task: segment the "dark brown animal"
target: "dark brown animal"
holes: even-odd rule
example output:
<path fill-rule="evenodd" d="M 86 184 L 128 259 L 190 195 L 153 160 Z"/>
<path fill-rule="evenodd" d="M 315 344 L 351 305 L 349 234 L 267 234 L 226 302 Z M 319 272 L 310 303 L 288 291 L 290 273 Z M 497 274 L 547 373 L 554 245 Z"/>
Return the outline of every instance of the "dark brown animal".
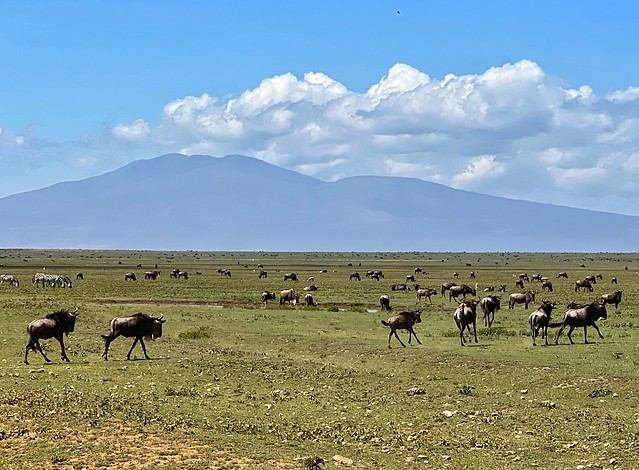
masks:
<path fill-rule="evenodd" d="M 524 287 L 524 283 L 523 280 L 520 279 L 515 282 L 516 286 L 517 287 L 521 289 L 525 288 Z"/>
<path fill-rule="evenodd" d="M 309 292 L 317 291 L 318 289 L 318 287 L 314 285 L 310 285 L 303 288 L 304 291 Z"/>
<path fill-rule="evenodd" d="M 454 311 L 454 319 L 459 331 L 461 345 L 464 346 L 466 341 L 463 332 L 467 328 L 470 336 L 470 325 L 473 324 L 473 330 L 475 343 L 477 343 L 476 324 L 476 308 L 479 302 L 479 301 L 474 300 L 472 301 L 465 301 L 459 304 L 458 308 Z"/>
<path fill-rule="evenodd" d="M 349 281 L 356 279 L 357 281 L 361 281 L 361 277 L 359 273 L 358 272 L 354 272 L 350 274 Z"/>
<path fill-rule="evenodd" d="M 444 296 L 445 296 L 446 291 L 447 291 L 452 287 L 458 285 L 454 282 L 449 282 L 447 283 L 443 283 L 441 286 L 441 295 Z"/>
<path fill-rule="evenodd" d="M 553 292 L 553 286 L 551 281 L 547 280 L 542 282 L 542 290 L 545 290 L 549 292 Z"/>
<path fill-rule="evenodd" d="M 494 317 L 495 311 L 501 310 L 500 309 L 501 296 L 490 295 L 480 300 L 480 305 L 483 312 L 482 320 L 484 320 L 485 327 L 491 327 L 494 321 Z"/>
<path fill-rule="evenodd" d="M 293 281 L 297 281 L 298 279 L 296 273 L 293 272 L 291 273 L 284 274 L 283 279 L 285 281 L 289 280 Z"/>
<path fill-rule="evenodd" d="M 106 361 L 108 358 L 108 350 L 111 342 L 119 336 L 136 338 L 127 354 L 127 360 L 130 360 L 130 355 L 138 341 L 141 346 L 146 359 L 150 359 L 147 353 L 143 338 L 149 340 L 153 340 L 162 336 L 162 326 L 165 321 L 162 316 L 155 318 L 143 313 L 137 313 L 128 317 L 118 318 L 113 318 L 110 323 L 110 333 L 102 336 L 105 341 L 105 347 L 102 356 Z"/>
<path fill-rule="evenodd" d="M 304 297 L 304 303 L 308 306 L 317 306 L 316 302 L 314 300 L 313 296 L 309 293 L 307 293 Z"/>
<path fill-rule="evenodd" d="M 460 295 L 465 299 L 467 294 L 476 295 L 476 289 L 473 288 L 465 284 L 463 284 L 459 286 L 452 286 L 449 290 L 449 300 L 450 302 L 453 298 L 457 303 L 458 301 L 457 297 Z"/>
<path fill-rule="evenodd" d="M 147 271 L 149 272 L 145 272 L 145 277 L 143 278 L 147 279 L 156 280 L 159 275 L 160 275 L 160 271 Z"/>
<path fill-rule="evenodd" d="M 267 306 L 268 299 L 269 300 L 276 300 L 276 294 L 272 292 L 266 291 L 264 291 L 261 295 L 261 299 L 265 306 Z"/>
<path fill-rule="evenodd" d="M 40 340 L 54 338 L 59 342 L 61 349 L 61 359 L 67 362 L 70 362 L 65 351 L 63 337 L 74 331 L 77 311 L 69 312 L 66 310 L 60 310 L 49 314 L 43 319 L 39 319 L 31 321 L 26 329 L 29 336 L 29 341 L 25 349 L 25 355 L 24 362 L 28 365 L 28 354 L 31 350 L 40 352 L 46 362 L 51 362 L 44 353 L 39 342 Z"/>
<path fill-rule="evenodd" d="M 406 282 L 415 282 L 415 278 L 414 275 L 407 275 L 406 278 Z"/>
<path fill-rule="evenodd" d="M 622 299 L 622 296 L 623 292 L 621 291 L 617 291 L 611 294 L 603 294 L 601 297 L 601 303 L 604 304 L 608 303 L 609 304 L 614 304 L 617 310 L 618 306 Z"/>
<path fill-rule="evenodd" d="M 529 291 L 522 293 L 516 293 L 510 294 L 509 299 L 509 309 L 514 309 L 515 304 L 525 304 L 525 308 L 527 309 L 530 303 L 534 302 L 535 298 L 535 291 Z"/>
<path fill-rule="evenodd" d="M 581 308 L 568 310 L 564 315 L 561 325 L 556 337 L 555 344 L 558 344 L 559 337 L 565 328 L 569 326 L 569 330 L 567 334 L 571 344 L 574 344 L 571 334 L 576 327 L 584 327 L 584 342 L 588 345 L 587 336 L 587 326 L 591 326 L 595 328 L 600 338 L 605 339 L 595 323 L 599 318 L 607 319 L 607 311 L 604 303 L 594 303 Z"/>
<path fill-rule="evenodd" d="M 427 297 L 431 305 L 432 305 L 432 301 L 431 296 L 436 295 L 437 295 L 437 293 L 436 289 L 429 288 L 425 287 L 427 288 L 419 288 L 416 293 L 418 303 L 423 297 Z"/>
<path fill-rule="evenodd" d="M 541 306 L 530 314 L 529 318 L 529 322 L 531 329 L 531 335 L 533 343 L 533 346 L 536 346 L 536 338 L 540 332 L 545 341 L 545 345 L 548 346 L 548 328 L 550 321 L 552 309 L 556 306 L 556 302 L 542 301 Z"/>
<path fill-rule="evenodd" d="M 391 285 L 391 290 L 394 291 L 405 291 L 409 290 L 408 286 L 405 284 L 395 284 Z"/>
<path fill-rule="evenodd" d="M 418 338 L 413 328 L 414 324 L 422 322 L 421 321 L 420 311 L 402 311 L 402 312 L 388 319 L 388 321 L 381 320 L 383 325 L 390 327 L 390 331 L 388 339 L 388 348 L 391 349 L 391 338 L 393 334 L 403 347 L 406 347 L 397 334 L 397 330 L 408 330 L 409 336 L 408 343 L 411 344 L 412 335 L 414 336 L 418 343 L 422 344 Z"/>
<path fill-rule="evenodd" d="M 575 292 L 577 292 L 581 290 L 582 289 L 586 290 L 589 292 L 593 292 L 593 288 L 591 283 L 588 279 L 584 279 L 582 280 L 576 281 L 575 286 Z"/>
<path fill-rule="evenodd" d="M 567 272 L 560 272 L 557 276 L 557 278 L 563 278 L 567 279 L 568 277 L 568 276 Z"/>
<path fill-rule="evenodd" d="M 261 270 L 258 276 L 258 278 L 267 278 L 268 276 L 268 275 L 267 271 Z"/>
<path fill-rule="evenodd" d="M 82 272 L 78 272 L 76 275 L 76 280 L 82 280 L 84 279 L 83 274 Z"/>
<path fill-rule="evenodd" d="M 391 312 L 392 308 L 390 304 L 390 299 L 388 295 L 383 295 L 379 297 L 380 306 L 381 310 L 387 310 Z"/>
<path fill-rule="evenodd" d="M 611 284 L 618 284 L 617 278 L 616 277 L 612 277 L 611 280 Z"/>
<path fill-rule="evenodd" d="M 126 272 L 124 279 L 125 281 L 129 280 L 136 281 L 136 277 L 135 273 L 131 272 L 127 273 Z"/>

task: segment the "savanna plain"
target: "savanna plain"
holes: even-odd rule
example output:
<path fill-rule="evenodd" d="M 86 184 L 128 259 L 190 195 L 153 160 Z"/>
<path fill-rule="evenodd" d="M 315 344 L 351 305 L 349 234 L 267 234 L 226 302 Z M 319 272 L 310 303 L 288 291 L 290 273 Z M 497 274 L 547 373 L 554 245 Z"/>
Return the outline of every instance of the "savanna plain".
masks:
<path fill-rule="evenodd" d="M 639 468 L 639 255 L 632 253 L 319 253 L 0 250 L 0 272 L 17 276 L 20 286 L 0 285 L 0 468 L 78 469 L 145 468 L 181 469 L 416 468 Z M 478 341 L 461 346 L 453 315 L 457 303 L 440 294 L 418 302 L 412 284 L 437 288 L 449 281 L 478 286 L 477 299 L 485 296 L 484 287 L 507 285 L 494 325 L 487 329 L 478 317 Z M 581 327 L 573 332 L 574 346 L 563 333 L 555 347 L 556 328 L 550 330 L 549 347 L 539 338 L 533 347 L 527 318 L 545 299 L 558 302 L 551 321 L 560 321 L 569 301 L 589 303 L 617 290 L 624 292 L 618 309 L 608 305 L 608 319 L 598 321 L 604 340 L 589 327 L 586 345 Z M 51 362 L 46 364 L 38 352 L 29 352 L 29 365 L 23 364 L 28 322 L 62 308 L 79 311 L 75 330 L 64 341 L 71 363 L 61 361 L 58 343 L 52 339 L 41 342 Z M 146 343 L 151 360 L 145 360 L 138 345 L 127 362 L 125 358 L 134 339 L 119 337 L 111 344 L 108 362 L 101 358 L 110 319 L 138 312 L 164 317 L 163 337 Z M 423 320 L 414 327 L 421 342 L 403 347 L 393 338 L 388 349 L 388 328 L 380 322 L 405 309 L 419 309 Z M 508 309 L 507 294 L 521 291 L 514 283 L 522 273 L 547 275 L 555 291 L 542 293 L 540 283 L 526 283 L 525 288 L 537 291 L 534 304 Z M 314 284 L 316 307 L 261 303 L 262 291 L 300 290 Z M 73 288 L 34 287 L 30 279 L 37 272 L 69 275 Z M 575 280 L 601 274 L 592 292 L 575 292 Z M 406 283 L 406 275 L 416 275 L 408 291 L 391 291 L 392 284 Z M 380 311 L 379 296 L 389 294 L 393 313 Z M 365 277 L 367 270 L 382 270 L 385 276 L 378 281 Z M 189 280 L 169 277 L 175 268 L 189 272 Z M 161 270 L 157 280 L 144 280 L 144 271 Z M 283 275 L 295 271 L 299 281 L 283 281 Z M 135 272 L 137 281 L 124 281 L 126 272 Z M 348 280 L 353 272 L 360 272 L 362 281 Z M 407 332 L 398 333 L 407 344 Z M 569 278 L 556 278 L 562 270 Z M 262 269 L 269 276 L 257 278 Z"/>

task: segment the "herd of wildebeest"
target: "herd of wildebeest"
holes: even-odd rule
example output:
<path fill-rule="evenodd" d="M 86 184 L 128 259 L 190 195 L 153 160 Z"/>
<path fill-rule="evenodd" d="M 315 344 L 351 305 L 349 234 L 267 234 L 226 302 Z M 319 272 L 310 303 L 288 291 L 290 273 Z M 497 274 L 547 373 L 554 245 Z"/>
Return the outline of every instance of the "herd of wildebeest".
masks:
<path fill-rule="evenodd" d="M 453 315 L 462 347 L 467 341 L 465 332 L 477 342 L 477 306 L 481 308 L 483 324 L 489 328 L 493 325 L 495 313 L 501 309 L 502 295 L 506 295 L 507 284 L 481 289 L 476 282 L 473 287 L 467 284 L 454 282 L 443 283 L 439 289 L 414 284 L 410 288 L 408 282 L 414 283 L 416 274 L 429 274 L 416 267 L 414 273 L 406 276 L 406 283 L 390 285 L 391 291 L 415 291 L 417 304 L 425 297 L 432 303 L 432 296 L 448 294 L 449 301 L 454 301 L 456 305 Z M 567 336 L 573 345 L 571 334 L 575 328 L 584 327 L 584 340 L 587 344 L 587 327 L 592 326 L 603 340 L 603 336 L 595 321 L 607 318 L 606 304 L 613 304 L 617 308 L 622 299 L 622 290 L 601 295 L 596 301 L 589 304 L 569 303 L 561 321 L 551 322 L 551 315 L 558 302 L 543 300 L 528 318 L 533 346 L 540 335 L 548 343 L 548 328 L 559 327 L 555 340 L 556 345 L 563 331 L 568 328 Z M 38 350 L 45 360 L 50 362 L 41 347 L 40 340 L 54 338 L 60 343 L 62 360 L 69 362 L 64 345 L 63 337 L 74 331 L 77 313 L 76 311 L 61 310 L 48 314 L 45 318 L 33 320 L 27 328 L 29 339 L 25 349 L 24 363 L 28 364 L 28 352 Z M 105 342 L 103 357 L 106 361 L 110 343 L 119 336 L 135 338 L 127 356 L 128 361 L 137 343 L 141 345 L 145 358 L 149 359 L 143 339 L 154 339 L 162 336 L 163 317 L 156 318 L 141 312 L 127 317 L 116 317 L 111 320 L 109 333 L 101 336 Z M 522 303 L 526 308 L 535 302 L 536 290 L 524 289 L 525 285 L 537 282 L 543 292 L 554 292 L 551 278 L 537 274 L 530 276 L 526 273 L 518 274 L 515 285 L 523 291 L 508 295 L 508 309 Z M 414 335 L 417 342 L 421 343 L 414 330 L 414 325 L 421 322 L 421 309 L 403 310 L 381 323 L 389 328 L 388 347 L 390 348 L 393 335 L 405 347 L 396 330 L 407 330 L 409 345 Z M 67 275 L 37 273 L 31 278 L 34 288 L 71 288 L 73 283 Z M 574 286 L 575 291 L 593 292 L 593 285 L 604 278 L 599 273 L 576 280 Z M 300 303 L 300 293 L 290 287 L 279 292 L 279 305 L 296 305 Z M 317 305 L 311 293 L 319 289 L 312 284 L 303 288 L 303 305 L 313 307 Z M 16 276 L 3 273 L 0 277 L 0 283 L 18 287 L 20 283 Z M 391 300 L 388 294 L 379 296 L 379 305 L 382 311 L 392 311 Z M 269 300 L 278 300 L 275 292 L 263 291 L 260 299 L 266 307 Z M 175 269 L 170 272 L 170 278 L 189 280 L 188 272 Z M 365 277 L 377 281 L 384 277 L 384 272 L 379 271 L 366 271 Z M 162 273 L 158 270 L 144 272 L 144 279 L 155 280 Z M 283 275 L 283 281 L 298 281 L 297 273 L 291 272 Z M 137 276 L 132 271 L 124 274 L 124 281 L 137 281 Z M 361 281 L 362 277 L 357 271 L 349 275 L 349 281 Z M 219 275 L 232 277 L 231 270 L 217 269 Z M 568 279 L 567 272 L 559 272 L 556 277 Z M 259 278 L 267 277 L 268 273 L 262 269 L 259 273 Z M 476 279 L 477 273 L 472 270 L 469 274 L 470 279 Z M 76 281 L 84 278 L 83 273 L 76 273 Z M 482 298 L 476 298 L 480 289 L 486 295 Z M 610 284 L 617 284 L 617 278 L 611 277 Z M 453 272 L 453 279 L 459 280 L 459 274 Z M 307 282 L 312 283 L 315 277 L 308 277 Z"/>

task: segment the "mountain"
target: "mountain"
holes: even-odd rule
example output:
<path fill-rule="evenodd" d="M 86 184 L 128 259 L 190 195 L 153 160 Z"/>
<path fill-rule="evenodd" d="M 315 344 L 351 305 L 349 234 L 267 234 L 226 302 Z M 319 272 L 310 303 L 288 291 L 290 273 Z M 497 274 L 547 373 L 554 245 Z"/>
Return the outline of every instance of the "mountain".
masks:
<path fill-rule="evenodd" d="M 171 154 L 145 160 L 140 160 L 103 175 L 0 198 L 1 247 L 199 250 L 350 251 L 548 251 L 621 252 L 636 251 L 639 232 L 639 217 L 600 212 L 507 199 L 453 189 L 439 184 L 408 178 L 359 176 L 329 183 L 272 165 L 254 158 L 235 155 L 220 158 Z"/>

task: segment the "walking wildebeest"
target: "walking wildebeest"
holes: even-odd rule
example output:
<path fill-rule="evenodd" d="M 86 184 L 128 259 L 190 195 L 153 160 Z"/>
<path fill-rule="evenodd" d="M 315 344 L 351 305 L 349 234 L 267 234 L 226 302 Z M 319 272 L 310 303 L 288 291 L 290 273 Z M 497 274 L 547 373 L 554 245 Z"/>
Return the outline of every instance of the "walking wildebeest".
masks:
<path fill-rule="evenodd" d="M 457 296 L 462 295 L 465 300 L 467 294 L 472 294 L 474 297 L 476 294 L 476 289 L 472 288 L 467 285 L 463 284 L 459 286 L 454 286 L 450 287 L 449 292 L 449 302 L 453 299 L 458 302 Z"/>
<path fill-rule="evenodd" d="M 130 356 L 135 346 L 139 341 L 146 359 L 150 359 L 147 353 L 143 338 L 153 340 L 162 336 L 162 326 L 165 321 L 162 314 L 159 318 L 155 318 L 143 313 L 137 313 L 127 317 L 117 318 L 113 318 L 110 323 L 110 333 L 102 336 L 105 341 L 105 348 L 102 356 L 106 361 L 108 358 L 108 350 L 111 342 L 119 336 L 130 337 L 134 337 L 135 339 L 127 355 L 127 360 L 130 360 Z"/>
<path fill-rule="evenodd" d="M 530 314 L 529 318 L 529 322 L 531 329 L 531 335 L 533 343 L 533 346 L 536 346 L 536 338 L 539 334 L 541 332 L 542 337 L 545 338 L 545 345 L 548 346 L 548 328 L 550 321 L 552 309 L 556 306 L 556 302 L 542 301 L 541 306 Z"/>
<path fill-rule="evenodd" d="M 268 291 L 264 291 L 261 295 L 261 299 L 265 306 L 267 306 L 268 299 L 269 300 L 276 300 L 276 296 L 275 293 Z"/>
<path fill-rule="evenodd" d="M 296 273 L 293 272 L 291 273 L 284 274 L 283 279 L 285 281 L 289 280 L 296 281 L 298 280 Z"/>
<path fill-rule="evenodd" d="M 388 310 L 388 311 L 392 310 L 392 308 L 390 304 L 390 299 L 388 295 L 381 295 L 379 299 L 381 310 Z"/>
<path fill-rule="evenodd" d="M 480 301 L 472 300 L 474 301 L 463 301 L 454 312 L 454 320 L 459 330 L 461 346 L 464 346 L 465 340 L 463 333 L 467 327 L 470 336 L 470 325 L 473 325 L 475 343 L 477 343 L 476 324 L 476 307 Z"/>
<path fill-rule="evenodd" d="M 584 342 L 588 345 L 587 336 L 587 326 L 591 326 L 595 328 L 601 339 L 605 339 L 604 338 L 595 322 L 598 318 L 607 319 L 607 311 L 604 303 L 592 303 L 581 308 L 568 310 L 564 315 L 562 323 L 556 337 L 555 343 L 556 345 L 562 332 L 568 325 L 569 329 L 567 335 L 571 343 L 574 344 L 571 334 L 576 327 L 584 327 Z"/>
<path fill-rule="evenodd" d="M 622 291 L 617 291 L 611 294 L 603 294 L 601 297 L 601 303 L 605 304 L 607 303 L 611 304 L 615 304 L 615 309 L 617 309 L 620 302 L 621 302 L 622 298 Z"/>
<path fill-rule="evenodd" d="M 390 327 L 390 331 L 388 339 L 388 348 L 391 349 L 390 341 L 392 336 L 394 335 L 403 347 L 406 347 L 397 334 L 397 330 L 403 329 L 408 330 L 409 334 L 408 344 L 411 344 L 412 335 L 414 336 L 418 343 L 422 344 L 413 329 L 414 324 L 422 322 L 421 321 L 420 311 L 402 311 L 402 312 L 388 319 L 388 321 L 381 320 L 383 325 Z"/>
<path fill-rule="evenodd" d="M 553 286 L 551 281 L 547 280 L 542 282 L 542 290 L 546 290 L 549 292 L 553 292 Z"/>
<path fill-rule="evenodd" d="M 294 289 L 281 290 L 279 304 L 282 305 L 286 302 L 290 302 L 288 303 L 296 306 L 299 301 L 299 294 L 294 291 Z"/>
<path fill-rule="evenodd" d="M 26 346 L 24 362 L 28 365 L 28 354 L 30 350 L 39 351 L 47 363 L 51 362 L 44 353 L 38 340 L 54 338 L 59 342 L 61 349 L 61 359 L 67 362 L 70 362 L 66 354 L 63 340 L 64 334 L 68 334 L 74 331 L 76 319 L 77 309 L 73 313 L 66 310 L 60 310 L 46 315 L 45 319 L 39 319 L 31 321 L 26 329 L 29 336 L 29 341 Z"/>
<path fill-rule="evenodd" d="M 361 281 L 361 277 L 359 273 L 358 272 L 354 272 L 350 274 L 349 281 L 356 279 L 357 281 Z"/>
<path fill-rule="evenodd" d="M 575 292 L 577 292 L 581 290 L 582 289 L 586 290 L 589 292 L 593 292 L 593 288 L 591 283 L 588 279 L 584 279 L 582 280 L 576 281 L 575 286 Z"/>
<path fill-rule="evenodd" d="M 483 312 L 483 317 L 484 323 L 486 327 L 490 327 L 494 321 L 494 317 L 495 311 L 500 310 L 501 296 L 490 295 L 485 297 L 480 301 L 480 305 Z"/>
<path fill-rule="evenodd" d="M 160 275 L 160 271 L 146 271 L 145 274 L 144 279 L 147 279 L 156 280 L 159 275 Z"/>
<path fill-rule="evenodd" d="M 514 309 L 515 304 L 525 304 L 525 309 L 527 309 L 530 303 L 534 302 L 535 298 L 535 291 L 529 291 L 522 293 L 516 293 L 510 294 L 509 299 L 509 309 Z"/>
<path fill-rule="evenodd" d="M 453 282 L 449 282 L 447 283 L 443 283 L 441 286 L 441 295 L 444 296 L 445 296 L 446 291 L 447 291 L 452 287 L 457 285 L 457 284 Z"/>
<path fill-rule="evenodd" d="M 135 273 L 131 272 L 127 272 L 129 273 L 126 273 L 124 279 L 125 281 L 129 280 L 136 281 L 136 277 Z"/>
<path fill-rule="evenodd" d="M 304 303 L 308 306 L 317 306 L 317 305 L 314 300 L 313 296 L 309 293 L 307 293 L 304 297 Z"/>
<path fill-rule="evenodd" d="M 431 305 L 432 305 L 432 301 L 431 296 L 438 294 L 436 293 L 438 292 L 434 289 L 430 288 L 419 288 L 417 291 L 417 302 L 421 301 L 422 297 L 426 297 L 428 298 Z"/>

